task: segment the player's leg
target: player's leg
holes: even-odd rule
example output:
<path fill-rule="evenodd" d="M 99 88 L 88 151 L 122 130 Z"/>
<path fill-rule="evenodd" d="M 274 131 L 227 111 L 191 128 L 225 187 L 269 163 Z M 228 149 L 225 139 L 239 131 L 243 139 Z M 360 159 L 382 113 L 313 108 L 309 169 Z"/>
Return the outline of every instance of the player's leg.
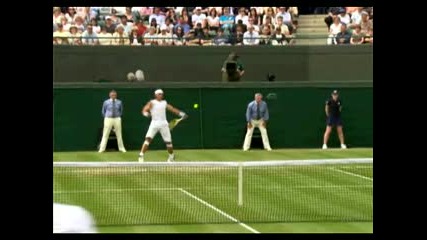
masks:
<path fill-rule="evenodd" d="M 342 149 L 346 149 L 348 147 L 345 145 L 343 129 L 341 120 L 339 119 L 337 123 L 337 133 L 340 141 L 341 147 Z"/>
<path fill-rule="evenodd" d="M 243 151 L 248 151 L 251 145 L 252 137 L 255 126 L 253 125 L 257 125 L 257 121 L 251 120 L 250 125 L 248 124 L 244 142 L 243 147 Z"/>
<path fill-rule="evenodd" d="M 173 148 L 171 135 L 170 130 L 168 126 L 167 126 L 160 128 L 160 133 L 164 142 L 165 142 L 167 150 L 169 154 L 168 160 L 166 161 L 171 162 L 175 160 L 174 152 L 173 154 Z"/>
<path fill-rule="evenodd" d="M 102 139 L 100 144 L 99 151 L 100 153 L 105 151 L 105 150 L 110 133 L 113 126 L 113 119 L 111 118 L 104 118 L 104 123 Z"/>
<path fill-rule="evenodd" d="M 145 140 L 141 148 L 141 151 L 139 155 L 139 162 L 143 162 L 144 160 L 144 155 L 146 151 L 147 151 L 152 140 L 155 136 L 159 130 L 157 127 L 152 127 L 154 126 L 150 125 L 146 135 L 145 138 Z"/>
<path fill-rule="evenodd" d="M 263 143 L 264 149 L 269 150 L 267 151 L 271 151 L 272 150 L 270 146 L 269 140 L 266 127 L 263 125 L 263 121 L 260 121 L 260 123 L 258 127 L 261 133 L 261 135 Z"/>
<path fill-rule="evenodd" d="M 322 149 L 327 149 L 327 145 L 332 129 L 333 124 L 332 123 L 330 119 L 328 117 L 327 124 L 324 134 L 323 140 L 323 144 Z"/>
<path fill-rule="evenodd" d="M 121 118 L 117 118 L 113 119 L 113 127 L 114 127 L 117 140 L 118 147 L 120 152 L 126 152 L 126 150 L 123 143 L 122 135 Z"/>

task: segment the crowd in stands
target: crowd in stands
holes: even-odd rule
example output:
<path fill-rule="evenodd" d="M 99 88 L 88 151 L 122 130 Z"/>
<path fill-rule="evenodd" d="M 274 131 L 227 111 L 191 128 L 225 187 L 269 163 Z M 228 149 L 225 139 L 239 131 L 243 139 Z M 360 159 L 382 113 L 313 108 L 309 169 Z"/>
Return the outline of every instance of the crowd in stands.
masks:
<path fill-rule="evenodd" d="M 334 7 L 329 9 L 328 16 L 324 19 L 329 31 L 329 35 L 327 40 L 327 44 L 366 44 L 373 43 L 373 7 L 345 7 Z"/>
<path fill-rule="evenodd" d="M 254 7 L 248 8 L 242 7 L 116 7 L 53 7 L 53 44 L 64 45 L 132 45 L 136 46 L 149 45 L 183 45 L 194 46 L 217 45 L 283 45 L 292 44 L 298 27 L 298 7 Z"/>

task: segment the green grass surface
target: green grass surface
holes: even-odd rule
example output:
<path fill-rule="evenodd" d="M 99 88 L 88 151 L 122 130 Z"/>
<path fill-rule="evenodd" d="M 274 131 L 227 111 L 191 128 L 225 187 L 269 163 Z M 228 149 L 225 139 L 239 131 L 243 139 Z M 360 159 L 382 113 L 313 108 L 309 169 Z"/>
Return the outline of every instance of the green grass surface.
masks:
<path fill-rule="evenodd" d="M 243 171 L 243 206 L 238 206 L 237 181 L 237 167 L 183 167 L 173 166 L 153 167 L 143 166 L 103 168 L 76 168 L 54 167 L 54 197 L 57 202 L 82 205 L 94 214 L 101 232 L 187 232 L 191 233 L 214 232 L 250 232 L 247 227 L 234 223 L 230 216 L 261 232 L 372 232 L 372 164 L 343 165 L 336 165 L 261 167 L 245 167 Z M 323 150 L 294 149 L 296 150 L 275 150 L 271 152 L 257 150 L 246 152 L 238 150 L 177 150 L 177 161 L 239 161 L 307 159 L 358 158 L 372 157 L 372 149 Z M 118 153 L 75 152 L 71 153 L 54 153 L 54 161 L 136 161 L 138 152 Z M 165 161 L 167 154 L 163 151 L 151 151 L 146 154 L 146 161 Z"/>

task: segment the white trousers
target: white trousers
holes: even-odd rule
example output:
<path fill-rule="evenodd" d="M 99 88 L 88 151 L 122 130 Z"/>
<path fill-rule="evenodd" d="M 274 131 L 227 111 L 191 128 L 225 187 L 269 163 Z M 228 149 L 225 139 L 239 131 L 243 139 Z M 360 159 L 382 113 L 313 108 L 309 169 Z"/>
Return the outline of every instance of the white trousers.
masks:
<path fill-rule="evenodd" d="M 170 143 L 172 142 L 171 133 L 168 125 L 164 125 L 150 124 L 150 125 L 145 137 L 153 139 L 157 134 L 159 131 L 160 133 L 162 138 L 164 142 Z"/>
<path fill-rule="evenodd" d="M 267 133 L 267 129 L 261 124 L 265 121 L 261 120 L 251 120 L 252 127 L 251 128 L 247 128 L 247 132 L 245 138 L 243 148 L 243 150 L 247 150 L 250 148 L 252 139 L 253 132 L 256 127 L 260 130 L 263 143 L 264 149 L 271 149 L 269 142 L 268 136 Z"/>
<path fill-rule="evenodd" d="M 110 133 L 112 129 L 113 128 L 114 128 L 119 150 L 122 151 L 126 151 L 123 143 L 122 134 L 121 119 L 120 117 L 116 118 L 109 118 L 105 117 L 104 120 L 103 134 L 100 146 L 99 152 L 101 152 L 105 151 L 105 150 Z"/>

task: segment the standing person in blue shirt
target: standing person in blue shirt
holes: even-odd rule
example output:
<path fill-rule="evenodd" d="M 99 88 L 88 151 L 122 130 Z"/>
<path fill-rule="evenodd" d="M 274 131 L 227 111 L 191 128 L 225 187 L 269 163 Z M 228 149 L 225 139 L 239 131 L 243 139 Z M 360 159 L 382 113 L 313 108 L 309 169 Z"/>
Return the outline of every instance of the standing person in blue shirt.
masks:
<path fill-rule="evenodd" d="M 332 129 L 332 127 L 336 127 L 342 150 L 347 148 L 344 141 L 344 135 L 342 125 L 341 115 L 342 107 L 342 102 L 340 98 L 337 90 L 334 90 L 332 93 L 330 98 L 326 101 L 325 110 L 327 118 L 327 120 L 326 125 L 327 123 L 326 129 L 324 135 L 324 139 L 322 149 L 328 149 L 327 145 Z"/>
<path fill-rule="evenodd" d="M 272 150 L 269 143 L 266 126 L 267 122 L 269 119 L 269 114 L 267 104 L 266 102 L 262 100 L 262 93 L 255 93 L 255 100 L 249 103 L 247 109 L 246 113 L 247 127 L 247 131 L 244 142 L 243 149 L 245 151 L 249 150 L 251 143 L 253 132 L 255 127 L 258 127 L 261 133 L 264 149 L 270 151 Z"/>
<path fill-rule="evenodd" d="M 119 151 L 126 152 L 123 142 L 122 137 L 122 133 L 121 118 L 123 111 L 123 105 L 121 100 L 117 99 L 117 93 L 115 90 L 111 90 L 109 94 L 110 98 L 104 101 L 102 108 L 102 114 L 104 118 L 103 134 L 99 150 L 99 154 L 100 153 L 104 152 L 106 147 L 109 136 L 113 127 L 114 129 L 117 140 Z"/>

